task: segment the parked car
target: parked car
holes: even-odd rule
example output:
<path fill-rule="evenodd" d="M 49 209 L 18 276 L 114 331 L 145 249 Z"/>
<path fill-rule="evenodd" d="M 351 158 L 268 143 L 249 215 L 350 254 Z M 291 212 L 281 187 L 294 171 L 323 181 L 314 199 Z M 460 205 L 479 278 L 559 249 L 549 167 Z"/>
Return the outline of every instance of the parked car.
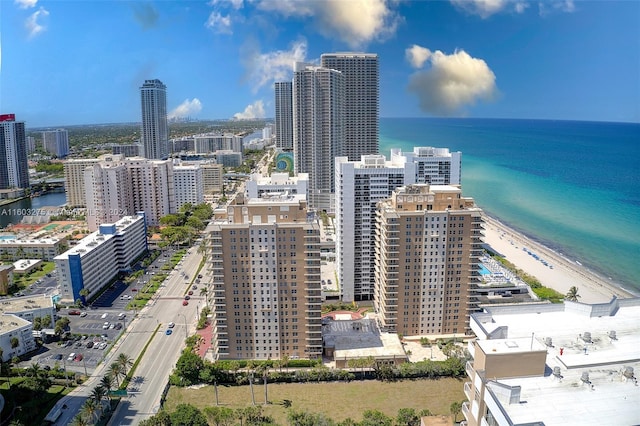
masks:
<path fill-rule="evenodd" d="M 82 361 L 83 357 L 84 356 L 80 353 L 79 353 L 74 357 L 74 361 L 78 361 L 76 362 Z"/>
<path fill-rule="evenodd" d="M 70 310 L 68 314 L 71 315 L 81 315 L 81 311 L 77 310 Z"/>
<path fill-rule="evenodd" d="M 183 306 L 187 306 L 188 305 L 188 301 L 187 300 L 183 300 L 182 304 Z"/>
<path fill-rule="evenodd" d="M 173 328 L 175 327 L 175 323 L 173 322 L 171 322 L 168 324 L 168 328 Z"/>
<path fill-rule="evenodd" d="M 188 293 L 188 295 L 193 295 L 193 291 L 191 289 Z"/>
<path fill-rule="evenodd" d="M 108 314 L 109 313 L 104 313 L 101 317 L 101 319 L 103 319 L 107 318 Z"/>
<path fill-rule="evenodd" d="M 172 334 L 172 330 L 171 329 L 167 329 L 165 333 L 166 335 L 170 335 Z"/>
<path fill-rule="evenodd" d="M 90 349 L 91 348 L 94 346 L 94 342 L 90 341 L 86 344 L 86 347 Z"/>
<path fill-rule="evenodd" d="M 118 330 L 122 329 L 122 327 L 123 327 L 121 323 L 117 323 L 115 326 L 115 329 Z"/>
<path fill-rule="evenodd" d="M 70 353 L 67 359 L 68 361 L 72 361 L 75 358 L 76 354 L 77 353 L 72 353 L 74 352 Z"/>
<path fill-rule="evenodd" d="M 105 322 L 102 327 L 105 330 L 109 329 L 110 324 L 109 322 Z"/>
<path fill-rule="evenodd" d="M 189 295 L 185 295 L 184 298 L 185 302 L 187 300 L 190 300 L 190 296 Z"/>
<path fill-rule="evenodd" d="M 63 355 L 61 354 L 55 354 L 53 357 L 54 360 L 61 360 L 63 359 Z"/>
<path fill-rule="evenodd" d="M 87 316 L 87 312 L 81 312 L 80 315 L 80 317 L 85 317 Z"/>

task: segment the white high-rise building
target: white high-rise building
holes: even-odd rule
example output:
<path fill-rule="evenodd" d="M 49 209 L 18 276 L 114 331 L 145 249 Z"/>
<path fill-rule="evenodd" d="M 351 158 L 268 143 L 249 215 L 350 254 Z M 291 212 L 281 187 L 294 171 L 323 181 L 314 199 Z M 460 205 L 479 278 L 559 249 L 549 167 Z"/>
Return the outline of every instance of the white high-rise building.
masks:
<path fill-rule="evenodd" d="M 393 164 L 382 155 L 364 155 L 360 161 L 348 161 L 347 157 L 339 157 L 335 158 L 336 200 L 336 248 L 337 270 L 341 291 L 342 300 L 346 302 L 366 300 L 372 300 L 374 293 L 375 263 L 375 234 L 376 206 L 379 201 L 389 198 L 394 189 L 403 185 L 406 179 L 406 170 L 403 164 Z"/>
<path fill-rule="evenodd" d="M 377 203 L 390 197 L 393 191 L 400 186 L 417 183 L 443 184 L 460 184 L 461 152 L 449 153 L 448 148 L 415 147 L 412 153 L 403 154 L 400 149 L 391 149 L 391 160 L 387 162 L 383 155 L 363 155 L 360 161 L 348 161 L 347 157 L 337 157 L 335 161 L 335 182 L 336 246 L 337 268 L 343 301 L 349 302 L 373 299 L 374 294 L 375 258 L 375 214 Z"/>
<path fill-rule="evenodd" d="M 335 70 L 297 62 L 294 69 L 293 97 L 294 101 L 293 121 L 294 137 L 294 164 L 297 173 L 309 173 L 309 203 L 311 207 L 320 210 L 333 211 L 334 175 L 334 157 L 342 155 L 345 128 L 344 123 L 344 79 L 342 73 Z"/>
<path fill-rule="evenodd" d="M 391 162 L 400 164 L 404 163 L 409 172 L 413 177 L 413 181 L 408 183 L 425 183 L 439 185 L 457 185 L 461 184 L 461 151 L 450 152 L 448 148 L 420 147 L 414 147 L 413 152 L 404 153 L 399 149 L 391 149 Z"/>
<path fill-rule="evenodd" d="M 162 160 L 168 158 L 168 131 L 166 97 L 166 86 L 158 79 L 146 80 L 142 87 L 140 87 L 142 120 L 141 133 L 143 152 L 143 156 L 148 159 L 157 159 Z"/>
<path fill-rule="evenodd" d="M 25 126 L 24 121 L 15 121 L 15 114 L 4 114 L 0 116 L 0 189 L 19 188 L 29 188 L 29 180 L 27 154 Z"/>
<path fill-rule="evenodd" d="M 68 134 L 67 130 L 63 129 L 55 129 L 57 130 L 43 131 L 42 134 L 42 139 L 43 149 L 47 152 L 59 158 L 65 158 L 69 153 L 69 147 Z"/>
<path fill-rule="evenodd" d="M 197 205 L 204 202 L 204 194 L 203 171 L 199 165 L 190 165 L 176 166 L 174 165 L 173 169 L 174 185 L 174 189 L 177 211 L 185 204 L 189 203 L 193 205 Z"/>
<path fill-rule="evenodd" d="M 359 161 L 362 155 L 379 153 L 379 63 L 377 54 L 365 53 L 329 53 L 321 55 L 321 66 L 337 70 L 344 74 L 345 97 L 345 140 L 342 154 L 348 157 L 350 161 Z"/>
<path fill-rule="evenodd" d="M 173 170 L 173 165 L 170 160 L 158 160 L 152 161 L 140 157 L 124 158 L 119 155 L 109 156 L 87 168 L 84 173 L 85 181 L 85 192 L 88 228 L 93 231 L 97 230 L 100 224 L 112 222 L 117 220 L 124 216 L 144 211 L 148 225 L 158 225 L 161 217 L 177 211 L 176 206 Z"/>
<path fill-rule="evenodd" d="M 275 121 L 276 143 L 277 148 L 287 151 L 293 150 L 293 90 L 291 82 L 275 82 Z"/>

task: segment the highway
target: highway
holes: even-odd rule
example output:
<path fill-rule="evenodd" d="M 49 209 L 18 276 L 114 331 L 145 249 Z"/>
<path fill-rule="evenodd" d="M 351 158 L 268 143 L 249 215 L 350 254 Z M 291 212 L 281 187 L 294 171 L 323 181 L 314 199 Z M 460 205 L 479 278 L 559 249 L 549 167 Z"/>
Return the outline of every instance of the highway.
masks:
<path fill-rule="evenodd" d="M 200 293 L 196 291 L 186 307 L 181 303 L 198 269 L 202 256 L 197 251 L 197 247 L 193 247 L 171 273 L 154 297 L 136 316 L 128 326 L 127 331 L 114 346 L 102 365 L 97 367 L 94 373 L 88 380 L 58 402 L 54 409 L 67 405 L 54 425 L 67 425 L 78 412 L 85 400 L 107 371 L 110 364 L 121 353 L 127 354 L 134 362 L 152 336 L 154 337 L 136 370 L 135 376 L 128 388 L 135 393 L 122 399 L 111 419 L 109 425 L 134 425 L 158 411 L 162 392 L 185 344 L 185 335 L 194 333 L 197 322 L 196 312 L 204 305 L 204 298 L 196 295 Z M 177 323 L 169 337 L 165 333 L 169 322 Z M 203 279 L 201 285 L 208 281 Z"/>

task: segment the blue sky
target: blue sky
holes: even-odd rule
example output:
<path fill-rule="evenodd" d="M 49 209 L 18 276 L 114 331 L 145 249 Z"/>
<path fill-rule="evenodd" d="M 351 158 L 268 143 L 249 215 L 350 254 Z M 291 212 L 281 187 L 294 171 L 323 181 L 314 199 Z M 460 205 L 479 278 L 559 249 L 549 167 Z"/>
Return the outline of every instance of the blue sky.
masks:
<path fill-rule="evenodd" d="M 0 113 L 14 113 L 30 127 L 140 121 L 139 88 L 145 79 L 160 79 L 167 85 L 168 109 L 175 115 L 203 119 L 273 117 L 273 82 L 290 79 L 293 60 L 318 62 L 322 52 L 363 51 L 380 54 L 380 113 L 382 117 L 481 117 L 640 122 L 640 1 L 589 1 L 453 0 L 449 1 L 351 0 L 304 1 L 300 0 L 126 1 L 0 0 Z"/>

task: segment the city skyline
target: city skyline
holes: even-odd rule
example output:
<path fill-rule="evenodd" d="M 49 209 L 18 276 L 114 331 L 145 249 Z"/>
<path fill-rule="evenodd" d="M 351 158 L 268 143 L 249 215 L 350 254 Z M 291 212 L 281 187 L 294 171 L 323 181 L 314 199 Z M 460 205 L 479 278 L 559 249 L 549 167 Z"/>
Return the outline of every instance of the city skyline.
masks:
<path fill-rule="evenodd" d="M 42 0 L 17 0 L 3 4 L 1 89 L 2 105 L 25 121 L 27 127 L 64 126 L 78 124 L 136 122 L 140 119 L 138 89 L 144 79 L 161 79 L 167 86 L 167 111 L 170 117 L 189 117 L 197 119 L 254 118 L 274 117 L 273 82 L 290 80 L 295 60 L 319 64 L 321 54 L 346 51 L 378 53 L 380 64 L 380 116 L 518 118 L 640 122 L 640 54 L 635 43 L 640 36 L 637 19 L 640 9 L 638 2 L 502 1 L 397 2 L 374 0 L 364 9 L 362 1 L 348 2 L 233 1 L 185 2 L 57 2 Z"/>

